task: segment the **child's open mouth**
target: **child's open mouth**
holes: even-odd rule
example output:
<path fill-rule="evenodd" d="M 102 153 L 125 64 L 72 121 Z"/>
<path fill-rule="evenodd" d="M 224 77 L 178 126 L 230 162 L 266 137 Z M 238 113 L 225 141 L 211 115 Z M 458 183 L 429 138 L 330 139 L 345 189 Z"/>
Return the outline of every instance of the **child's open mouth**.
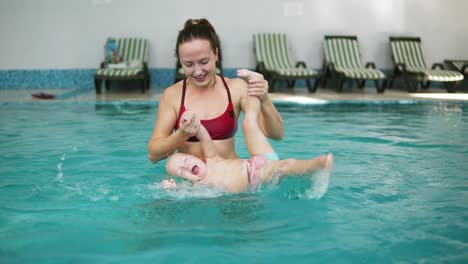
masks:
<path fill-rule="evenodd" d="M 197 175 L 199 172 L 199 167 L 195 165 L 192 169 L 192 174 Z"/>

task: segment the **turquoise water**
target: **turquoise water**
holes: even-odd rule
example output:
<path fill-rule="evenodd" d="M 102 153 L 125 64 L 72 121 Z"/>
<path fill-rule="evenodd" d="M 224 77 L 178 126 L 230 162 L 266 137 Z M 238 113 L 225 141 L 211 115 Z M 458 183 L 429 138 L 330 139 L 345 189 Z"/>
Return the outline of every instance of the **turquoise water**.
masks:
<path fill-rule="evenodd" d="M 282 142 L 272 142 L 280 157 L 306 158 L 330 152 L 335 154 L 335 171 L 331 177 L 328 192 L 319 200 L 310 199 L 304 194 L 312 186 L 309 178 L 287 179 L 279 186 L 254 194 L 222 195 L 216 192 L 185 188 L 180 192 L 167 194 L 156 185 L 164 176 L 163 163 L 154 165 L 147 160 L 146 144 L 152 130 L 156 114 L 156 104 L 152 103 L 6 103 L 0 105 L 0 263 L 177 263 L 181 262 L 234 263 L 357 263 L 430 262 L 467 263 L 468 257 L 468 105 L 460 103 L 374 104 L 330 104 L 305 106 L 277 105 L 285 121 L 286 137 Z M 237 152 L 242 156 L 247 156 L 241 133 L 237 133 Z"/>

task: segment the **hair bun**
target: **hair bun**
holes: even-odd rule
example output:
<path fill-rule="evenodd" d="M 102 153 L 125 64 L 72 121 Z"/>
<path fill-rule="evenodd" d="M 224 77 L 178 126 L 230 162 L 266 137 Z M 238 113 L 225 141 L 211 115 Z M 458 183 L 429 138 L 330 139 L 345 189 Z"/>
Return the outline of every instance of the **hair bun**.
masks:
<path fill-rule="evenodd" d="M 188 29 L 186 28 L 201 26 L 206 27 L 212 32 L 216 34 L 216 32 L 214 28 L 208 20 L 204 18 L 200 18 L 202 19 L 189 19 L 185 22 L 184 27 L 184 29 Z"/>

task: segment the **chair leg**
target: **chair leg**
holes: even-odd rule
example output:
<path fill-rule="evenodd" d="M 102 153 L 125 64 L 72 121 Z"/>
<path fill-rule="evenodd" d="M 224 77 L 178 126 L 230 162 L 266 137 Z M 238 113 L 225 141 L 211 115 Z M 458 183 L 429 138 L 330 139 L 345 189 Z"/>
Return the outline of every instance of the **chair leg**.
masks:
<path fill-rule="evenodd" d="M 311 93 L 315 93 L 318 87 L 320 82 L 321 82 L 321 79 L 320 78 L 316 78 L 314 81 L 314 86 L 312 87 L 309 79 L 306 79 L 306 84 L 309 92 Z"/>
<path fill-rule="evenodd" d="M 408 92 L 416 92 L 418 87 L 418 81 L 414 81 L 413 83 L 413 81 L 407 78 L 405 78 L 405 82 L 407 86 Z M 414 86 L 413 84 L 414 83 Z"/>
<path fill-rule="evenodd" d="M 322 82 L 322 87 L 325 88 L 326 88 L 327 81 L 328 79 L 328 74 L 326 74 L 321 78 L 323 79 Z"/>
<path fill-rule="evenodd" d="M 318 85 L 324 88 L 326 88 L 327 79 L 329 74 L 329 70 L 327 65 L 325 61 L 324 59 L 322 66 L 322 71 L 319 79 L 321 83 Z"/>
<path fill-rule="evenodd" d="M 109 91 L 110 89 L 110 80 L 104 80 L 106 91 Z"/>
<path fill-rule="evenodd" d="M 377 88 L 377 93 L 383 93 L 385 90 L 387 84 L 387 80 L 383 80 L 379 81 L 380 80 L 375 80 L 376 90 Z"/>
<path fill-rule="evenodd" d="M 95 88 L 96 94 L 100 94 L 101 92 L 101 86 L 102 80 L 100 79 L 95 78 Z"/>
<path fill-rule="evenodd" d="M 425 82 L 426 83 L 422 82 L 421 83 L 421 87 L 424 89 L 428 89 L 430 86 L 431 82 L 429 81 Z"/>
<path fill-rule="evenodd" d="M 386 88 L 393 88 L 393 82 L 395 77 L 393 76 L 391 76 L 387 78 L 386 79 L 384 82 L 385 89 Z"/>
<path fill-rule="evenodd" d="M 275 88 L 274 88 L 276 80 L 277 79 L 273 79 L 272 77 L 271 82 L 271 86 L 269 87 L 269 91 L 267 92 L 274 92 Z"/>
<path fill-rule="evenodd" d="M 310 93 L 314 92 L 314 90 L 313 90 L 309 79 L 307 79 L 305 80 L 307 88 Z"/>
<path fill-rule="evenodd" d="M 356 80 L 358 87 L 359 88 L 361 89 L 364 88 L 366 80 Z"/>
<path fill-rule="evenodd" d="M 338 81 L 339 81 L 338 88 L 338 92 L 342 92 L 343 87 L 345 80 L 344 78 L 339 78 Z"/>
<path fill-rule="evenodd" d="M 455 93 L 457 90 L 459 86 L 462 82 L 463 81 L 458 81 L 454 82 L 446 83 L 446 86 L 447 92 L 451 93 Z"/>

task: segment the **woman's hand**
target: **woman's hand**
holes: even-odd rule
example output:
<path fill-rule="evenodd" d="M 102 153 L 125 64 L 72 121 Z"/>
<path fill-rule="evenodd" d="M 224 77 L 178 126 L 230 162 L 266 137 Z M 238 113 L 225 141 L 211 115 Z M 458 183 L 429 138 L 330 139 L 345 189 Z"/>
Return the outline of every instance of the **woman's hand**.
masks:
<path fill-rule="evenodd" d="M 262 102 L 267 98 L 268 92 L 268 83 L 264 78 L 262 74 L 245 69 L 239 69 L 237 72 L 238 77 L 239 77 L 243 79 L 247 82 L 247 94 L 250 96 L 257 96 L 260 100 Z"/>
<path fill-rule="evenodd" d="M 197 134 L 200 126 L 200 121 L 194 112 L 190 111 L 191 110 L 186 110 L 182 115 L 180 119 L 179 125 L 179 129 L 185 134 L 189 136 L 189 137 L 194 136 Z"/>

